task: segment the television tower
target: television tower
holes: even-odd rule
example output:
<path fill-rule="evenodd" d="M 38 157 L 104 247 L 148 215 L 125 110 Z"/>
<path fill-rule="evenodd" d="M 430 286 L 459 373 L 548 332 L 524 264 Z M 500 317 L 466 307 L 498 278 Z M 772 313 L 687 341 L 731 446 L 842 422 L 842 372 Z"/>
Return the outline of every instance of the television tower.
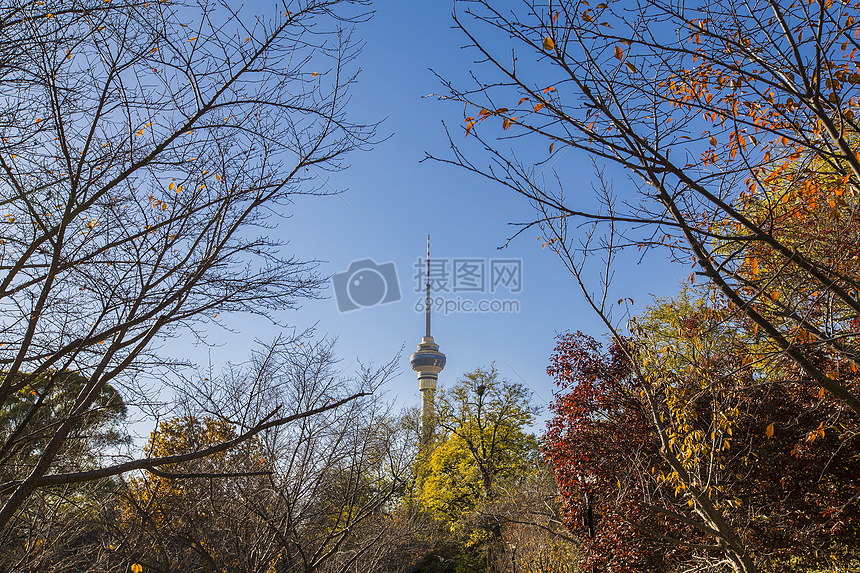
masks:
<path fill-rule="evenodd" d="M 418 373 L 419 388 L 422 395 L 421 420 L 421 446 L 427 445 L 432 438 L 434 431 L 434 398 L 437 385 L 438 373 L 443 370 L 446 363 L 446 356 L 439 351 L 439 347 L 431 335 L 431 305 L 429 273 L 430 269 L 430 237 L 428 233 L 427 244 L 427 261 L 425 311 L 425 335 L 418 346 L 418 350 L 410 356 L 410 367 Z"/>

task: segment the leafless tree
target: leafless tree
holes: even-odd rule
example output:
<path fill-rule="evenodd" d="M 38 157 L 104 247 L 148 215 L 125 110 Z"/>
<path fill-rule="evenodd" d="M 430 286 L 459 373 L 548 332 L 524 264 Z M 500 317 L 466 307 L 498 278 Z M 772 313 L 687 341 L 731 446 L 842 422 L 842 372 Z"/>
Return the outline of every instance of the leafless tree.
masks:
<path fill-rule="evenodd" d="M 108 384 L 119 389 L 129 404 L 145 405 L 153 396 L 135 393 L 134 376 L 166 365 L 155 349 L 157 340 L 200 333 L 223 312 L 249 312 L 278 321 L 277 312 L 315 294 L 323 279 L 314 273 L 314 264 L 285 255 L 274 231 L 295 195 L 323 193 L 314 180 L 317 169 L 339 169 L 346 153 L 370 144 L 374 126 L 352 123 L 343 112 L 359 46 L 352 36 L 353 26 L 367 18 L 364 1 L 298 0 L 264 16 L 244 16 L 227 1 L 193 3 L 77 0 L 70 2 L 9 2 L 0 9 L 0 92 L 0 168 L 3 220 L 0 230 L 0 297 L 3 343 L 0 347 L 0 409 L 27 407 L 0 434 L 0 530 L 7 528 L 38 491 L 178 462 L 186 462 L 220 452 L 282 424 L 336 408 L 364 394 L 362 390 L 304 410 L 273 402 L 243 421 L 234 440 L 178 456 L 132 459 L 101 465 L 59 466 L 76 428 L 99 411 L 99 399 Z M 60 420 L 40 415 L 62 393 L 71 370 L 83 377 Z M 24 465 L 15 463 L 34 436 L 45 440 Z"/>
<path fill-rule="evenodd" d="M 396 443 L 401 433 L 378 396 L 365 396 L 348 403 L 265 431 L 226 454 L 168 466 L 130 480 L 114 539 L 126 561 L 138 562 L 152 570 L 193 570 L 204 567 L 237 571 L 351 571 L 356 563 L 388 533 L 390 527 L 380 527 L 391 504 L 408 478 L 411 460 Z M 355 377 L 339 374 L 331 343 L 304 338 L 277 342 L 254 356 L 249 363 L 228 368 L 224 374 L 202 383 L 189 397 L 194 405 L 186 415 L 157 429 L 149 442 L 157 454 L 194 451 L 225 439 L 220 433 L 241 434 L 259 406 L 263 412 L 271 403 L 280 403 L 296 412 L 319 411 L 324 406 L 376 388 L 392 374 L 396 359 L 378 369 L 362 368 Z"/>

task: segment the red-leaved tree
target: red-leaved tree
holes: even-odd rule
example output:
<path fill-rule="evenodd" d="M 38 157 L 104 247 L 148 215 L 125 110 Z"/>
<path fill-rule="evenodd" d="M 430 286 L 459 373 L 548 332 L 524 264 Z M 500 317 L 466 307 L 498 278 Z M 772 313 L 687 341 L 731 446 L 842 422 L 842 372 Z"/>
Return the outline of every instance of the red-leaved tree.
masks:
<path fill-rule="evenodd" d="M 638 399 L 636 381 L 632 376 L 629 362 L 616 343 L 606 351 L 595 339 L 578 332 L 561 334 L 547 370 L 563 392 L 549 405 L 554 417 L 549 421 L 544 444 L 544 453 L 556 476 L 564 502 L 565 517 L 568 527 L 583 539 L 583 565 L 606 570 L 624 570 L 632 573 L 659 570 L 664 562 L 662 547 L 643 528 L 664 528 L 666 523 L 649 523 L 664 520 L 645 506 L 641 492 L 652 477 L 642 469 L 659 463 L 659 442 L 650 431 L 647 416 Z"/>

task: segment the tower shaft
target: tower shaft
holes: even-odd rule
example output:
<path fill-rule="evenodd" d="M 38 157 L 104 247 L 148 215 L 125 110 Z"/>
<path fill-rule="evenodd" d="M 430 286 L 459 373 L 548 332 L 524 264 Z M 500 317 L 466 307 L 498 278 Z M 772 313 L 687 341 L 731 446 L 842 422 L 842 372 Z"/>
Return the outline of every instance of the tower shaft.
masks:
<path fill-rule="evenodd" d="M 434 404 L 435 392 L 435 388 L 427 388 L 421 391 L 422 396 L 421 417 L 421 445 L 428 445 L 432 439 L 435 428 L 435 408 Z"/>

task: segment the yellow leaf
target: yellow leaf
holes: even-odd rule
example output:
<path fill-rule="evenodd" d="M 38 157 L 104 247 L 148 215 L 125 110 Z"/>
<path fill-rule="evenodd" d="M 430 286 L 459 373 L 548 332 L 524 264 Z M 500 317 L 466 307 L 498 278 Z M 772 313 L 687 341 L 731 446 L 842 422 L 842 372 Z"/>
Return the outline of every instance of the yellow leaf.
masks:
<path fill-rule="evenodd" d="M 312 77 L 316 77 L 318 74 L 318 72 L 313 72 L 312 75 Z"/>
<path fill-rule="evenodd" d="M 219 175 L 217 174 L 215 174 L 215 177 L 217 181 L 220 181 L 221 179 Z"/>
<path fill-rule="evenodd" d="M 712 146 L 716 147 L 717 143 L 717 139 L 713 136 L 711 135 L 709 138 L 709 142 Z"/>
<path fill-rule="evenodd" d="M 555 45 L 553 39 L 548 36 L 546 36 L 543 41 L 543 49 L 549 51 L 554 49 Z"/>
<path fill-rule="evenodd" d="M 636 68 L 632 63 L 628 62 L 627 61 L 625 65 L 630 73 L 636 73 L 637 69 Z"/>
<path fill-rule="evenodd" d="M 142 573 L 143 568 L 140 564 L 136 563 L 135 563 L 131 565 L 131 573 Z"/>
<path fill-rule="evenodd" d="M 191 42 L 197 39 L 197 36 L 196 36 L 189 38 L 189 40 L 187 41 Z"/>
<path fill-rule="evenodd" d="M 169 186 L 169 190 L 173 190 L 175 187 L 175 183 L 173 182 L 171 182 Z"/>
<path fill-rule="evenodd" d="M 534 111 L 536 112 L 540 110 L 544 105 L 543 103 L 539 103 L 534 106 Z"/>
<path fill-rule="evenodd" d="M 766 435 L 769 440 L 773 435 L 774 433 L 774 423 L 771 423 L 766 429 Z"/>
<path fill-rule="evenodd" d="M 614 54 L 615 56 L 619 61 L 623 60 L 623 52 L 620 47 L 616 46 L 615 45 Z"/>

